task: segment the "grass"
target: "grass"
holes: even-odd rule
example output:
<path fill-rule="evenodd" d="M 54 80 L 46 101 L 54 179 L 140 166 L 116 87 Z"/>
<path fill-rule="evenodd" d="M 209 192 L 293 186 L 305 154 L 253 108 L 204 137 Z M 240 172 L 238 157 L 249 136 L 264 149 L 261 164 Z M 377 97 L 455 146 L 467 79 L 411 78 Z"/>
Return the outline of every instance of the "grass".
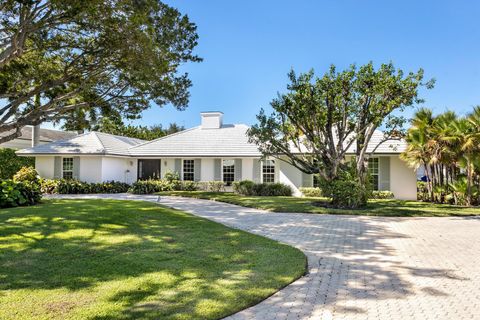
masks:
<path fill-rule="evenodd" d="M 294 212 L 305 213 L 328 214 L 362 215 L 375 216 L 463 216 L 480 215 L 480 207 L 466 207 L 431 203 L 416 201 L 388 200 L 370 200 L 367 207 L 355 210 L 326 208 L 314 205 L 315 202 L 321 202 L 327 200 L 323 198 L 277 197 L 243 196 L 229 192 L 180 191 L 158 193 L 161 195 L 168 195 L 188 197 L 213 200 L 218 201 L 275 212 Z"/>
<path fill-rule="evenodd" d="M 145 202 L 105 200 L 48 200 L 36 206 L 0 210 L 0 319 L 218 319 L 257 303 L 298 278 L 306 271 L 306 259 L 301 251 L 268 239 L 230 228 L 186 213 Z"/>

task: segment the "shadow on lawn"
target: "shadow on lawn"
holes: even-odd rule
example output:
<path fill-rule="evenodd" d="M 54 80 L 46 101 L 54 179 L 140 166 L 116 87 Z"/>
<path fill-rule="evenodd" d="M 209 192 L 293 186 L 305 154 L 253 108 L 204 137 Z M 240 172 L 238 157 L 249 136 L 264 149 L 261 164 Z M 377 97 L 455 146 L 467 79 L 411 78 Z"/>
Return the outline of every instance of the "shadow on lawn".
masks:
<path fill-rule="evenodd" d="M 238 310 L 239 306 L 249 306 L 280 286 L 288 284 L 288 279 L 302 275 L 301 265 L 304 260 L 299 252 L 291 249 L 289 259 L 295 256 L 300 258 L 300 269 L 291 265 L 282 269 L 281 265 L 275 270 L 275 255 L 280 245 L 263 238 L 244 234 L 204 219 L 177 211 L 161 208 L 153 204 L 133 202 L 123 202 L 99 200 L 94 203 L 80 200 L 48 202 L 44 205 L 0 211 L 0 295 L 3 290 L 66 288 L 71 291 L 90 289 L 109 281 L 138 278 L 140 282 L 132 289 L 119 287 L 103 299 L 123 306 L 122 312 L 104 316 L 100 318 L 150 318 L 188 312 L 195 316 L 197 305 L 210 299 L 218 305 L 212 309 L 213 319 Z M 238 301 L 230 304 L 229 299 Z"/>
<path fill-rule="evenodd" d="M 272 288 L 288 275 L 282 271 L 284 259 L 291 259 L 275 249 L 266 247 L 266 240 L 259 238 L 244 240 L 238 232 L 178 211 L 173 214 L 163 215 L 156 206 L 151 204 L 139 209 L 137 203 L 108 201 L 90 202 L 78 200 L 74 201 L 53 201 L 48 212 L 40 213 L 41 206 L 20 209 L 22 214 L 13 209 L 6 213 L 0 213 L 0 290 L 65 288 L 76 290 L 93 287 L 102 282 L 137 277 L 160 271 L 167 273 L 171 280 L 164 283 L 146 278 L 137 288 L 119 289 L 108 298 L 110 302 L 122 304 L 122 312 L 98 317 L 98 319 L 118 319 L 155 318 L 175 314 L 182 304 L 181 313 L 194 317 L 203 303 L 215 300 L 213 310 L 224 310 L 217 314 L 213 311 L 207 318 L 218 318 L 239 309 L 228 310 L 231 301 L 244 301 L 243 307 L 250 305 L 272 292 Z M 344 313 L 352 312 L 361 313 L 367 310 L 342 306 L 349 299 L 402 299 L 415 293 L 415 284 L 405 279 L 403 271 L 416 276 L 452 279 L 452 270 L 411 267 L 395 260 L 396 250 L 382 240 L 407 238 L 376 222 L 382 218 L 343 216 L 282 214 L 271 215 L 248 209 L 239 210 L 231 206 L 209 202 L 202 216 L 252 232 L 262 234 L 302 249 L 308 255 L 310 274 L 301 281 L 312 281 L 312 286 L 302 286 L 300 281 L 286 288 L 285 299 L 275 303 L 281 312 L 292 313 L 297 308 L 304 310 L 333 305 Z M 423 288 L 425 292 L 438 296 L 449 295 L 440 288 Z M 183 210 L 196 210 L 199 206 L 186 201 L 177 205 Z M 299 294 L 315 297 L 302 301 L 296 308 L 294 299 Z M 259 261 L 254 254 L 263 249 L 271 258 Z M 181 290 L 175 289 L 184 283 L 190 284 Z M 233 291 L 223 291 L 228 285 Z M 389 218 L 392 222 L 400 218 Z"/>

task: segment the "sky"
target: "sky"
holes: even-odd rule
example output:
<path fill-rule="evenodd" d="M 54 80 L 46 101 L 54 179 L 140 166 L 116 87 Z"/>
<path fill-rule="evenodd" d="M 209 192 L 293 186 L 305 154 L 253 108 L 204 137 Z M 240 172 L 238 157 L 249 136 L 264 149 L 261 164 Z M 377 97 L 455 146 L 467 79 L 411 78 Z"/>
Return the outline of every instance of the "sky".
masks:
<path fill-rule="evenodd" d="M 436 85 L 433 90 L 420 90 L 420 96 L 426 100 L 424 105 L 433 109 L 438 113 L 450 108 L 461 114 L 468 113 L 475 105 L 480 104 L 480 24 L 478 20 L 480 12 L 480 1 L 371 1 L 367 0 L 293 1 L 259 1 L 167 0 L 166 2 L 188 16 L 198 26 L 199 44 L 194 52 L 205 60 L 199 63 L 189 63 L 182 66 L 182 71 L 188 72 L 193 83 L 189 107 L 184 111 L 179 111 L 168 105 L 161 108 L 155 105 L 142 114 L 143 118 L 132 123 L 145 125 L 177 123 L 188 128 L 199 124 L 201 111 L 223 111 L 225 123 L 236 123 L 255 124 L 256 115 L 262 107 L 270 111 L 269 103 L 278 94 L 286 91 L 287 74 L 292 68 L 298 73 L 314 69 L 317 75 L 322 75 L 332 63 L 342 70 L 353 63 L 360 65 L 373 61 L 377 65 L 392 61 L 396 67 L 408 72 L 423 68 L 427 79 L 436 78 Z M 413 108 L 404 113 L 408 118 L 413 112 Z"/>

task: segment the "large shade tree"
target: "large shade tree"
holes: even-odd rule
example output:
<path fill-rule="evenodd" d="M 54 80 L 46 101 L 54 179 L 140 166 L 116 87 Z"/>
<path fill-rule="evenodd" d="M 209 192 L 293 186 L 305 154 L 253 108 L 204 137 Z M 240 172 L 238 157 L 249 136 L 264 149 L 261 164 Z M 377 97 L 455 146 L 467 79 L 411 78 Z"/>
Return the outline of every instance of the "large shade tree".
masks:
<path fill-rule="evenodd" d="M 45 121 L 56 121 L 63 119 L 71 129 L 76 125 L 89 126 L 88 117 L 94 118 L 99 114 L 111 118 L 134 117 L 154 103 L 160 106 L 170 103 L 180 109 L 187 107 L 189 95 L 188 90 L 191 85 L 188 75 L 178 71 L 182 63 L 201 60 L 192 52 L 197 43 L 196 26 L 177 10 L 157 0 L 4 0 L 0 4 L 0 131 L 10 133 L 0 138 L 0 143 L 19 136 L 21 128 L 26 125 L 35 125 Z"/>
<path fill-rule="evenodd" d="M 184 130 L 185 128 L 175 123 L 170 123 L 168 127 L 164 127 L 160 124 L 149 126 L 137 126 L 129 124 L 127 125 L 120 121 L 116 122 L 107 118 L 103 118 L 92 128 L 96 131 L 135 138 L 145 140 L 152 140 Z"/>
<path fill-rule="evenodd" d="M 352 66 L 346 70 L 338 72 L 334 65 L 321 77 L 316 77 L 312 71 L 297 76 L 292 70 L 289 76 L 288 92 L 280 95 L 271 102 L 272 113 L 268 114 L 262 109 L 257 117 L 258 123 L 249 130 L 250 140 L 258 145 L 264 155 L 278 158 L 309 174 L 318 174 L 328 183 L 338 178 L 348 150 L 353 147 L 355 151 L 355 171 L 361 187 L 367 185 L 367 171 L 366 160 L 370 151 L 367 148 L 375 131 L 382 125 L 385 129 L 385 137 L 378 145 L 390 139 L 399 139 L 403 133 L 402 126 L 405 119 L 397 112 L 422 101 L 417 97 L 420 86 L 433 87 L 433 81 L 423 82 L 424 74 L 423 70 L 406 74 L 391 64 L 382 64 L 377 70 L 371 62 L 360 67 Z M 360 203 L 365 204 L 365 198 Z"/>

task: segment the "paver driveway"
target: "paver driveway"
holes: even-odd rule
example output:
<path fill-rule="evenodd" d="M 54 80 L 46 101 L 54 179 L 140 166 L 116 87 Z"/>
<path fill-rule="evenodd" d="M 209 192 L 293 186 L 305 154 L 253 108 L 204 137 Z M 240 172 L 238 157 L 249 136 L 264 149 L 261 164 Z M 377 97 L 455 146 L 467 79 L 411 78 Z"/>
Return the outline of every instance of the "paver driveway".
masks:
<path fill-rule="evenodd" d="M 160 197 L 161 204 L 179 209 L 237 228 L 278 240 L 304 250 L 309 262 L 309 274 L 257 305 L 231 316 L 230 319 L 446 319 L 480 319 L 480 219 L 464 217 L 438 218 L 399 218 L 281 213 L 271 213 L 213 201 L 171 197 Z M 101 195 L 96 197 L 104 197 L 157 200 L 154 196 Z"/>

